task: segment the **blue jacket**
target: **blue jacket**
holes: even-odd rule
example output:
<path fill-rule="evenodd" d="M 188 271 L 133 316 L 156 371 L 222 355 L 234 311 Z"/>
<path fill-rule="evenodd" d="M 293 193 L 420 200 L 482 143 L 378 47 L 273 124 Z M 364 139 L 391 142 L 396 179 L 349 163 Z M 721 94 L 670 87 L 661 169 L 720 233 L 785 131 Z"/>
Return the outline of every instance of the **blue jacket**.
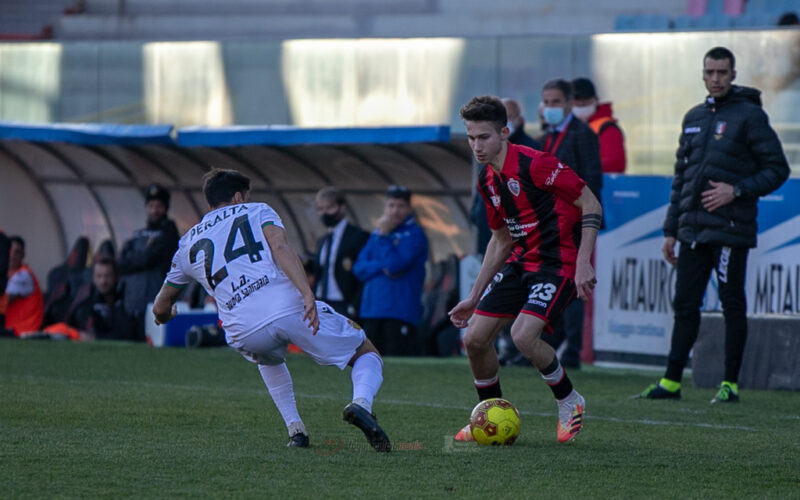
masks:
<path fill-rule="evenodd" d="M 359 318 L 388 318 L 401 320 L 416 326 L 421 315 L 421 305 L 420 301 L 425 274 L 425 264 L 428 252 L 428 242 L 424 233 L 414 220 L 413 215 L 409 217 L 388 235 L 382 236 L 376 230 L 372 233 L 353 266 L 353 273 L 364 285 Z"/>

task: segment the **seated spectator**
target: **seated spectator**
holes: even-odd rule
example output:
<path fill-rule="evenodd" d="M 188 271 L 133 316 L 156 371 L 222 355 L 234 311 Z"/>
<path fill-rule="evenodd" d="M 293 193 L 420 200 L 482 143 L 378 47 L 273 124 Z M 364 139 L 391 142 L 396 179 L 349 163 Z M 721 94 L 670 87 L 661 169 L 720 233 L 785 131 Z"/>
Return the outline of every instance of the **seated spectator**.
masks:
<path fill-rule="evenodd" d="M 423 231 L 415 221 L 410 202 L 411 193 L 405 186 L 390 186 L 387 191 L 383 215 L 377 220 L 377 227 L 372 233 L 353 266 L 355 277 L 364 283 L 359 318 L 368 337 L 383 355 L 412 355 L 415 342 L 416 328 L 421 312 L 421 296 L 428 250 L 428 241 Z"/>
<path fill-rule="evenodd" d="M 136 319 L 137 334 L 140 340 L 144 340 L 144 315 L 147 304 L 153 301 L 161 286 L 170 267 L 172 256 L 177 249 L 179 237 L 176 225 L 167 215 L 171 194 L 161 186 L 154 184 L 147 189 L 145 199 L 146 218 L 147 223 L 146 227 L 135 231 L 132 238 L 124 243 L 118 265 L 123 289 L 123 300 L 126 311 Z"/>
<path fill-rule="evenodd" d="M 81 286 L 91 284 L 91 275 L 86 275 L 87 268 L 86 264 L 90 246 L 88 237 L 80 236 L 74 243 L 64 263 L 51 269 L 47 276 L 47 290 L 45 294 L 43 327 L 65 321 L 70 306 L 74 301 L 76 293 Z"/>
<path fill-rule="evenodd" d="M 89 296 L 72 306 L 67 321 L 68 325 L 80 330 L 82 339 L 137 340 L 137 335 L 134 319 L 125 311 L 122 300 L 122 296 L 118 292 L 117 287 L 118 273 L 116 263 L 113 259 L 107 256 L 100 256 L 93 265 L 91 290 Z"/>
<path fill-rule="evenodd" d="M 10 245 L 8 265 L 8 280 L 3 297 L 0 301 L 5 303 L 5 329 L 13 331 L 14 335 L 18 337 L 29 332 L 38 331 L 43 320 L 44 304 L 43 297 L 38 281 L 30 268 L 24 264 L 25 248 L 25 241 L 17 235 L 9 238 Z"/>

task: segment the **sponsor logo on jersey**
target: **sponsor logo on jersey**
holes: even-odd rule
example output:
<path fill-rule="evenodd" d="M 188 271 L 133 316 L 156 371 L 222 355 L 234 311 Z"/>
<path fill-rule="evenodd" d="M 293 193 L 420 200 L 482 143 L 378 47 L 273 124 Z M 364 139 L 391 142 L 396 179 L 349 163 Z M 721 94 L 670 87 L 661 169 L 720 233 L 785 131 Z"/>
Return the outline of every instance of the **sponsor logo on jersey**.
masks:
<path fill-rule="evenodd" d="M 548 304 L 539 300 L 535 299 L 529 299 L 527 302 L 530 304 L 545 308 L 549 305 Z"/>
<path fill-rule="evenodd" d="M 506 217 L 504 219 L 510 234 L 513 239 L 517 239 L 522 238 L 528 235 L 530 229 L 535 228 L 538 224 L 538 220 L 533 220 L 535 221 L 525 223 L 521 223 L 517 218 L 511 217 Z"/>
<path fill-rule="evenodd" d="M 504 276 L 502 272 L 498 272 L 494 277 L 492 282 L 489 283 L 481 295 L 481 300 L 487 295 L 489 294 L 493 287 L 493 285 L 498 284 L 502 281 L 503 277 Z"/>
<path fill-rule="evenodd" d="M 558 165 L 557 169 L 553 170 L 546 180 L 545 181 L 545 185 L 549 186 L 553 185 L 557 177 L 561 171 L 564 167 L 561 163 L 558 163 Z"/>
<path fill-rule="evenodd" d="M 507 184 L 510 191 L 514 196 L 518 196 L 520 193 L 520 185 L 519 183 L 516 179 L 512 178 L 508 180 Z"/>
<path fill-rule="evenodd" d="M 490 185 L 489 184 L 488 188 L 490 195 L 490 200 L 491 202 L 494 207 L 499 207 L 501 202 L 501 198 L 500 197 L 496 192 L 494 186 Z"/>

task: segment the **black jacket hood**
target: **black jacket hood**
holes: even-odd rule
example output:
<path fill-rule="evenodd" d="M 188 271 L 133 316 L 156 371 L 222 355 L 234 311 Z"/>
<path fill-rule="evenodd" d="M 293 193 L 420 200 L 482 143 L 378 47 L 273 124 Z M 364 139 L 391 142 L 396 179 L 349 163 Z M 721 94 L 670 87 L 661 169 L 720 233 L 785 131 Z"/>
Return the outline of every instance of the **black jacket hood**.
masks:
<path fill-rule="evenodd" d="M 761 91 L 755 88 L 743 86 L 732 85 L 731 90 L 728 95 L 723 98 L 720 103 L 731 101 L 745 100 L 753 103 L 762 108 Z M 716 103 L 715 99 L 711 96 L 707 96 L 706 101 L 706 105 L 712 105 Z"/>

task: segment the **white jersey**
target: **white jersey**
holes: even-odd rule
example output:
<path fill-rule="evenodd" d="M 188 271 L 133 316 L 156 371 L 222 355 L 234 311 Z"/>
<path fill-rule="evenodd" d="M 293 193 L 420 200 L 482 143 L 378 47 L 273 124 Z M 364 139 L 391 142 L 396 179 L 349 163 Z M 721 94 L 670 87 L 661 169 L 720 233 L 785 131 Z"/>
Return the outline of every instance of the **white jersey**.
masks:
<path fill-rule="evenodd" d="M 247 203 L 221 207 L 208 213 L 180 239 L 179 247 L 173 258 L 170 270 L 165 281 L 167 285 L 180 288 L 188 284 L 191 278 L 198 281 L 215 300 L 222 325 L 229 337 L 233 339 L 245 337 L 277 319 L 304 310 L 301 294 L 274 261 L 262 228 L 270 223 L 283 228 L 281 219 L 273 209 L 264 203 Z"/>

